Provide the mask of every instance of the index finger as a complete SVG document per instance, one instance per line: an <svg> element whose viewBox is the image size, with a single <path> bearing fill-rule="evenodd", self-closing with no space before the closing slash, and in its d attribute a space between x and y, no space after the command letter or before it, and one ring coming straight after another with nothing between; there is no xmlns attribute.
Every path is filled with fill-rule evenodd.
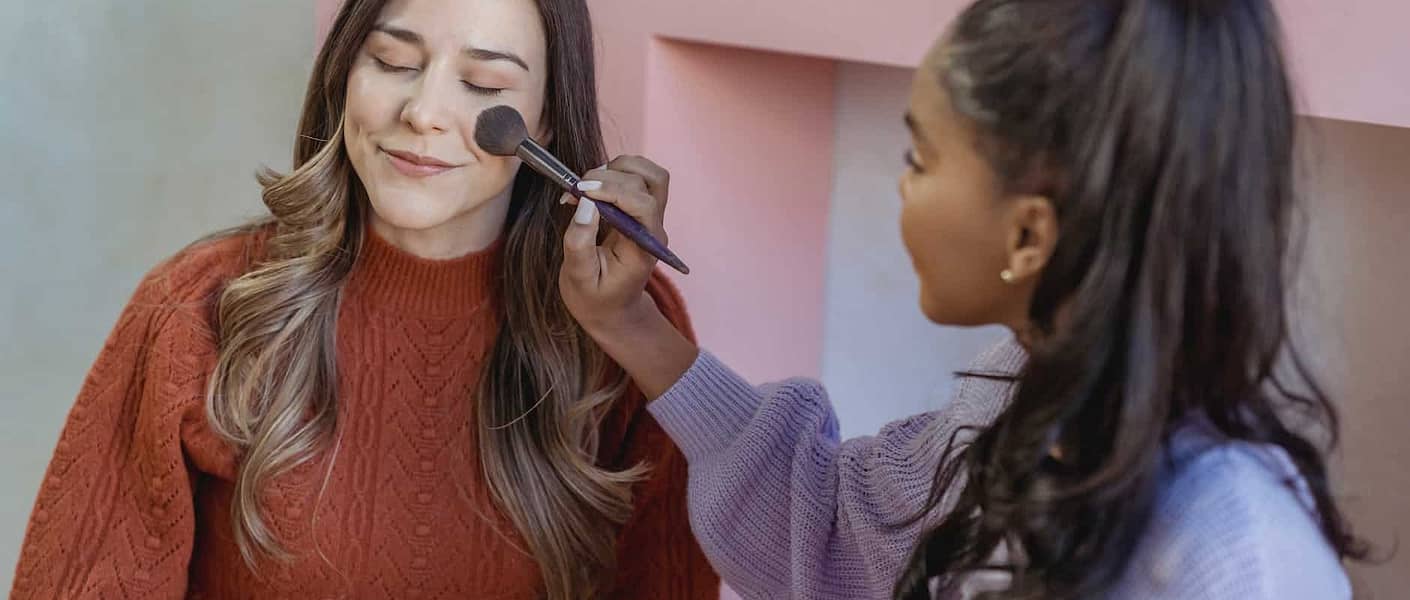
<svg viewBox="0 0 1410 600"><path fill-rule="evenodd" d="M639 156L624 155L618 157L609 163L609 167L614 170L639 175L646 183L649 191L663 206L668 200L670 175L669 171L649 159Z"/></svg>

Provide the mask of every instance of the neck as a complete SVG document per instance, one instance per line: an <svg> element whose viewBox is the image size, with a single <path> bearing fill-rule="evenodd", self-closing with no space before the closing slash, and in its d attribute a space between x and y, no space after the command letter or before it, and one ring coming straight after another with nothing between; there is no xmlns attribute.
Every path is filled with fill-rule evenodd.
<svg viewBox="0 0 1410 600"><path fill-rule="evenodd" d="M1035 343L1037 342L1039 333L1037 328L1027 321L1023 321L1007 325L1007 327L1012 333L1016 342L1026 351L1031 352Z"/></svg>
<svg viewBox="0 0 1410 600"><path fill-rule="evenodd" d="M498 297L498 280L502 240L496 240L483 250L448 259L431 259L418 256L397 247L370 227L345 290L345 298L349 303L404 316L445 318L466 316L477 312Z"/></svg>
<svg viewBox="0 0 1410 600"><path fill-rule="evenodd" d="M401 227L380 217L375 211L370 211L370 225L374 232L396 248L420 258L435 260L446 260L460 257L486 249L501 236L507 217L512 185L495 197L445 222L426 228Z"/></svg>

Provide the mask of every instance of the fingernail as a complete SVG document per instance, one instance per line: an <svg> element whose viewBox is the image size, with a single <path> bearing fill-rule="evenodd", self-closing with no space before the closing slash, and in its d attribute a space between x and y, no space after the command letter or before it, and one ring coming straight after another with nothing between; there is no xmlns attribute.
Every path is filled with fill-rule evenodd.
<svg viewBox="0 0 1410 600"><path fill-rule="evenodd" d="M573 218L574 222L581 225L587 225L591 224L596 214L597 210L593 201L585 199L581 199Z"/></svg>
<svg viewBox="0 0 1410 600"><path fill-rule="evenodd" d="M565 193L560 197L560 205L568 204L571 194Z"/></svg>
<svg viewBox="0 0 1410 600"><path fill-rule="evenodd" d="M601 181L583 180L578 182L577 186L576 186L579 191L587 192L592 191L597 191L601 189L603 185Z"/></svg>

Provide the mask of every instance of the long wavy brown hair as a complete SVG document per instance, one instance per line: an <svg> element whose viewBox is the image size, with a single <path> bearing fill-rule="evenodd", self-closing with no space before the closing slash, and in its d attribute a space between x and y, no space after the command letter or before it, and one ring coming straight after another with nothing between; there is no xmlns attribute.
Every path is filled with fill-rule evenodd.
<svg viewBox="0 0 1410 600"><path fill-rule="evenodd" d="M352 65L386 0L350 0L345 2L317 59L308 88L295 146L295 170L285 175L266 170L259 177L269 217L238 229L234 233L267 232L262 254L250 271L228 283L217 303L219 358L209 385L208 417L214 428L243 451L231 509L236 542L252 569L262 557L291 558L265 520L259 500L273 479L331 447L337 423L335 327L341 293L363 244L369 204L345 149L342 129L347 83ZM627 388L625 376L583 332L563 306L556 286L562 255L561 232L570 216L556 201L559 191L527 168L514 181L501 263L502 328L485 367L476 399L483 474L501 509L511 518L539 565L549 599L599 596L615 567L617 530L631 510L630 486L643 475L643 466L617 472L597 465L597 434L604 409ZM590 20L584 0L536 0L546 33L549 75L543 119L555 132L549 150L580 173L604 162L605 152L598 120Z"/></svg>

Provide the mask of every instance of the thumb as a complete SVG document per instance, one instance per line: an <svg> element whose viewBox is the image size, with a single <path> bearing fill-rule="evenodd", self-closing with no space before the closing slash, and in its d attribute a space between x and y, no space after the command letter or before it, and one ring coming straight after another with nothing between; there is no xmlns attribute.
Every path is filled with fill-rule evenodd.
<svg viewBox="0 0 1410 600"><path fill-rule="evenodd" d="M582 286L594 285L599 277L601 267L598 256L596 241L600 217L595 203L584 198L579 204L571 222L567 228L564 238L564 248L565 254L562 272L576 284Z"/></svg>

